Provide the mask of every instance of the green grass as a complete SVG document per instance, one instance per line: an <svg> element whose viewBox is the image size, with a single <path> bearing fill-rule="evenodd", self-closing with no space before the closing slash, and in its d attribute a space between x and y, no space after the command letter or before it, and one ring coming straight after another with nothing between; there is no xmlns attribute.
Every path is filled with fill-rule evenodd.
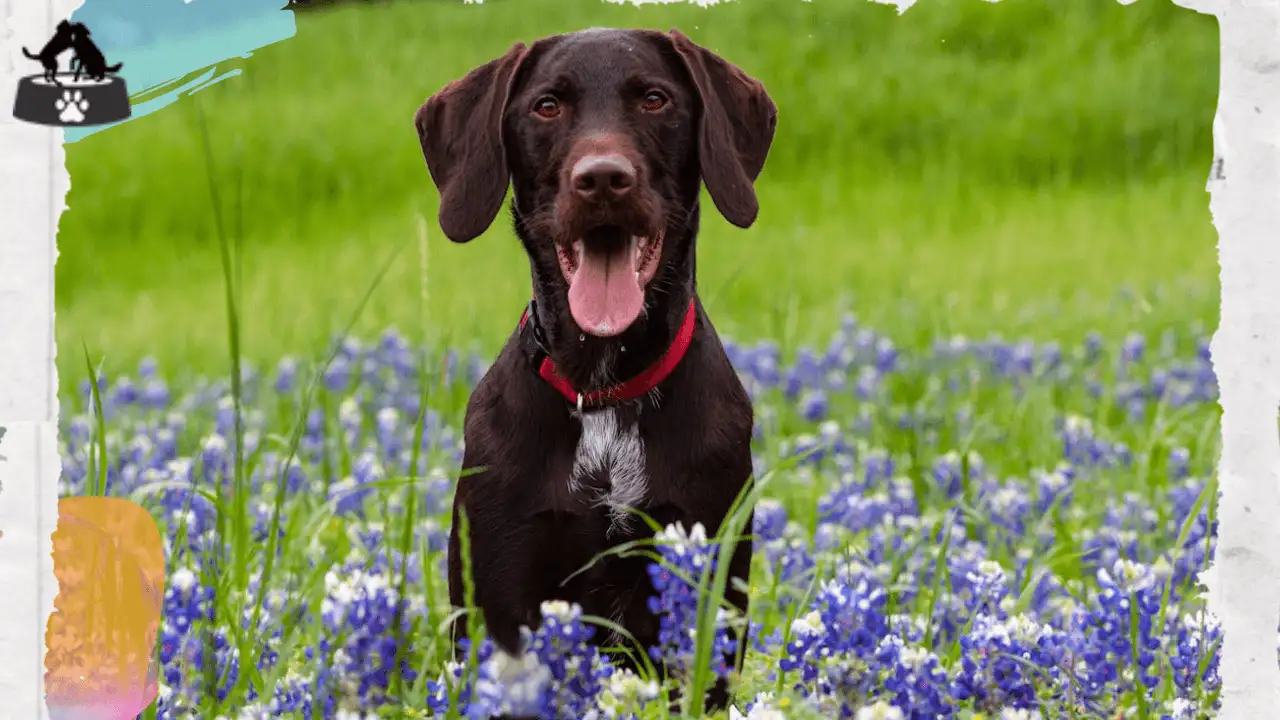
<svg viewBox="0 0 1280 720"><path fill-rule="evenodd" d="M1109 0L922 3L903 18L875 3L756 0L708 10L681 6L637 7L561 0L464 6L459 3L403 2L299 14L297 36L239 61L246 73L167 108L68 147L73 184L60 228L57 274L58 339L66 349L84 342L108 369L128 367L149 353L171 371L224 372L226 333L213 213L195 119L197 103L208 119L224 213L243 226L244 356L254 362L321 350L391 251L406 248L355 326L358 334L428 325L435 340L493 351L509 333L526 295L527 268L504 214L486 236L465 247L451 246L435 225L436 199L410 121L425 96L519 40L590 25L678 26L766 82L781 111L780 130L759 188L763 213L757 226L741 232L708 211L699 245L700 288L721 331L740 338L821 339L844 307L908 342L946 331L1060 336L1216 320L1217 274L1204 180L1209 165L1217 56L1213 19L1152 1L1125 8ZM419 312L423 281L417 245L426 228L428 316ZM59 369L80 375L83 361L64 350Z"/></svg>

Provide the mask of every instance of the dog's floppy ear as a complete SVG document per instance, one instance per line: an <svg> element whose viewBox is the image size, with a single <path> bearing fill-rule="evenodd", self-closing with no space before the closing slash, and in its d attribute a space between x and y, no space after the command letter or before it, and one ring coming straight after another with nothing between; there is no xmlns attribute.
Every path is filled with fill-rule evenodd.
<svg viewBox="0 0 1280 720"><path fill-rule="evenodd" d="M763 168L776 130L777 108L761 83L714 53L698 45L674 28L668 35L676 51L683 61L701 98L702 110L699 132L700 168L704 183L716 207L728 221L741 228L748 228L757 217L759 207L753 185Z"/></svg>
<svg viewBox="0 0 1280 720"><path fill-rule="evenodd" d="M510 180L502 137L502 120L513 78L527 53L527 46L518 42L503 56L473 70L464 77L449 84L429 98L416 113L414 120L426 164L440 195L439 223L446 236L458 243L468 242L483 233L497 216Z"/></svg>

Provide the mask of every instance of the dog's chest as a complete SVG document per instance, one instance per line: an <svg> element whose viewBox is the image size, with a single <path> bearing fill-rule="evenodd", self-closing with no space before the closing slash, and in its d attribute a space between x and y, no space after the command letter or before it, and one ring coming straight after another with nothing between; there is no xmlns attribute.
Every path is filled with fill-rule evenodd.
<svg viewBox="0 0 1280 720"><path fill-rule="evenodd" d="M627 514L625 508L637 508L647 498L648 482L644 444L641 437L637 413L628 408L605 408L583 413L581 420L582 429L575 452L575 457L569 480L570 488L575 494L594 505L606 505L614 511L615 520Z"/></svg>

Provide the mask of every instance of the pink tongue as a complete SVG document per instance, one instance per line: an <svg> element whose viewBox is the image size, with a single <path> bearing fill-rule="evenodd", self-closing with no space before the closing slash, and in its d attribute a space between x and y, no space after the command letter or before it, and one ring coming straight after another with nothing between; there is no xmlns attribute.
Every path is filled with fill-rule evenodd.
<svg viewBox="0 0 1280 720"><path fill-rule="evenodd" d="M628 244L623 248L613 253L602 253L585 250L570 285L568 296L571 313L578 325L586 332L596 336L607 337L620 334L636 320L643 308L643 291L636 275L633 247Z"/></svg>

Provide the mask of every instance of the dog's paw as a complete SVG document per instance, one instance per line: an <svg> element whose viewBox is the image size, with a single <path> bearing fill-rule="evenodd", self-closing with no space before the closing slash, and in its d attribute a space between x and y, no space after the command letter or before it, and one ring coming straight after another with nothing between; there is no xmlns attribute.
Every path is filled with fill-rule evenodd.
<svg viewBox="0 0 1280 720"><path fill-rule="evenodd" d="M55 108L59 113L59 121L66 123L82 123L85 119L85 114L90 106L88 99L84 98L80 90L64 90L61 97L55 100Z"/></svg>

